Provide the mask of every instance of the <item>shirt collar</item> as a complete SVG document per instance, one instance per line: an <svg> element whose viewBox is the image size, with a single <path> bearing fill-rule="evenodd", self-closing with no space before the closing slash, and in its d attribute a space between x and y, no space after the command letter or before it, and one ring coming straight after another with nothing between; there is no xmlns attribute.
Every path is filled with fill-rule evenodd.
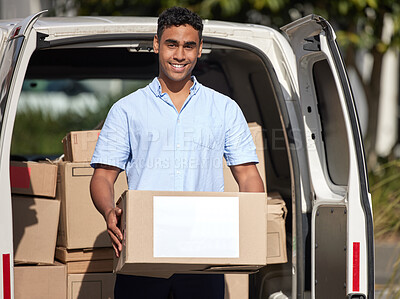
<svg viewBox="0 0 400 299"><path fill-rule="evenodd" d="M162 96L166 93L162 93L162 90L161 85L158 79L158 77L155 77L151 83L149 85L150 88L154 94L158 97L162 98ZM191 95L195 95L198 91L200 87L201 84L198 82L195 76L191 76L191 80L193 81L193 84L190 89L190 93Z"/></svg>

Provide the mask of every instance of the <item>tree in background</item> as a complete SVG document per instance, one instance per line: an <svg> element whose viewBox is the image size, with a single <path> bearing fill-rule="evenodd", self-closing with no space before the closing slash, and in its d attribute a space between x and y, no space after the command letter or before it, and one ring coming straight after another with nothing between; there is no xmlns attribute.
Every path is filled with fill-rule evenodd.
<svg viewBox="0 0 400 299"><path fill-rule="evenodd" d="M368 128L365 137L365 145L370 169L374 169L377 165L375 147L377 139L377 130L383 59L384 55L390 49L398 51L400 44L400 2L393 0L353 0L349 1L339 1L335 2L325 1L313 1L314 11L330 20L334 20L334 25L339 29L337 33L338 41L342 49L344 50L346 65L353 68L356 72L365 92L368 105ZM367 77L363 75L361 69L363 66L356 63L357 52L361 50L372 58L372 65L371 70ZM392 25L392 32L387 30L389 25ZM394 66L398 70L400 66L396 65Z"/></svg>
<svg viewBox="0 0 400 299"><path fill-rule="evenodd" d="M377 135L378 112L382 70L382 63L384 55L390 48L398 51L400 44L400 3L396 0L311 0L307 1L291 0L163 0L159 1L153 0L75 0L79 15L129 15L156 16L165 8L173 6L182 6L187 7L197 12L204 18L253 23L271 26L277 28L303 16L313 13L320 15L330 21L335 28L339 44L344 54L346 65L354 69L363 87L368 102L368 127L365 137L365 144L370 169L375 168L377 156L375 150ZM357 64L357 54L361 50L372 58L372 66L369 75L365 76L361 70L362 65ZM392 32L388 34L383 34L385 24L392 24Z"/></svg>

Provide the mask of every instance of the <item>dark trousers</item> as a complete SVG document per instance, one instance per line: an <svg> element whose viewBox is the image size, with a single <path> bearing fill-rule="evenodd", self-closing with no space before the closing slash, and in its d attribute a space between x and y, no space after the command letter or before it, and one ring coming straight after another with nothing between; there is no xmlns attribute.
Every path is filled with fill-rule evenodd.
<svg viewBox="0 0 400 299"><path fill-rule="evenodd" d="M224 276L220 274L176 274L169 278L168 279L125 275L117 274L114 292L115 299L166 299L170 298L177 299L224 299Z"/></svg>

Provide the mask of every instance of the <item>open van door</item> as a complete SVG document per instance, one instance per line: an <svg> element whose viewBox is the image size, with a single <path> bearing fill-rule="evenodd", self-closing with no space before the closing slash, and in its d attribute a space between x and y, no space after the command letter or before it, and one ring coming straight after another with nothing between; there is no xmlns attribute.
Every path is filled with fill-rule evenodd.
<svg viewBox="0 0 400 299"><path fill-rule="evenodd" d="M280 28L287 36L295 54L297 62L300 102L304 122L307 146L308 163L312 194L311 231L311 282L312 298L374 298L374 248L372 211L362 139L358 118L351 88L338 47L333 29L328 22L319 16L311 15Z"/></svg>
<svg viewBox="0 0 400 299"><path fill-rule="evenodd" d="M27 18L14 25L8 24L9 27L13 26L10 32L7 28L0 28L0 47L1 51L0 70L0 191L0 231L1 277L0 298L7 299L13 298L13 243L11 195L9 173L10 146L17 105L29 59L36 46L36 33L32 31L32 27L35 22L44 11Z"/></svg>

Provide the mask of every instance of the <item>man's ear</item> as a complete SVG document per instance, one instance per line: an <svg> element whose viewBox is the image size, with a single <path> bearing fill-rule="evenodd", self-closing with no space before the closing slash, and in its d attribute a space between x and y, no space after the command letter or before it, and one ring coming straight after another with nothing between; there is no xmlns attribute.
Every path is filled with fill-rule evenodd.
<svg viewBox="0 0 400 299"><path fill-rule="evenodd" d="M202 57L201 56L203 43L203 39L202 38L199 45L199 49L198 58Z"/></svg>
<svg viewBox="0 0 400 299"><path fill-rule="evenodd" d="M159 50L159 40L157 35L155 35L153 39L153 47L154 53L158 54Z"/></svg>

